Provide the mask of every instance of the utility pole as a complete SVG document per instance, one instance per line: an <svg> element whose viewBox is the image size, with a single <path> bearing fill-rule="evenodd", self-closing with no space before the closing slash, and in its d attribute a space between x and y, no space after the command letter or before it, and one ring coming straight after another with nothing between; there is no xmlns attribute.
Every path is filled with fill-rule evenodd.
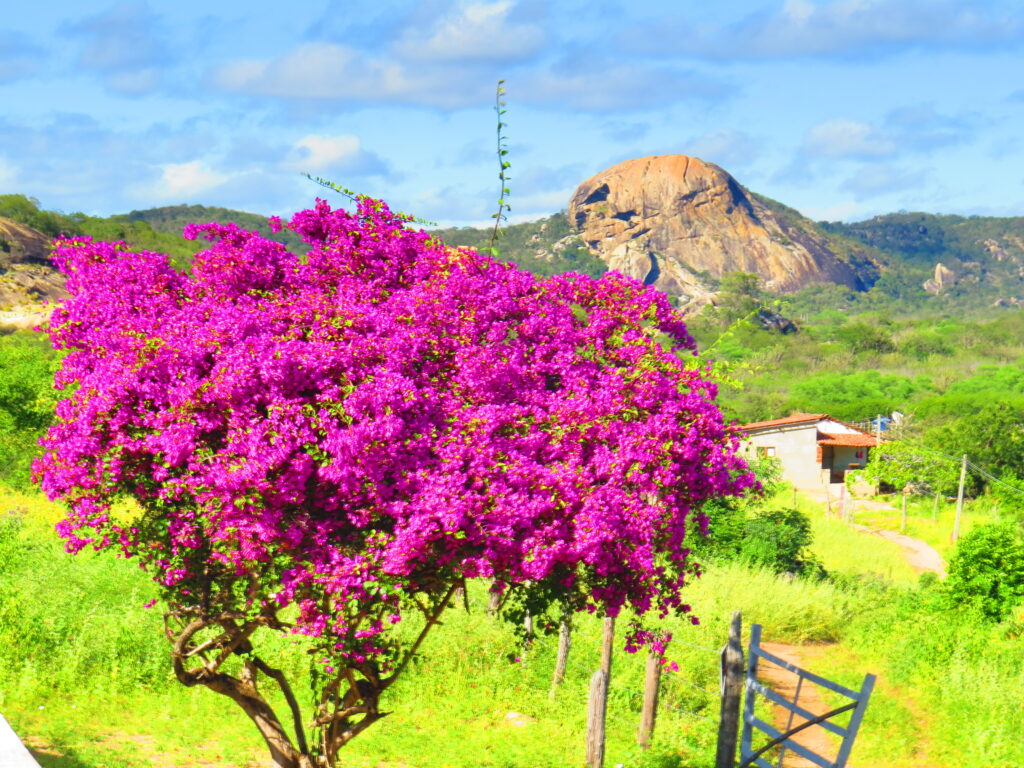
<svg viewBox="0 0 1024 768"><path fill-rule="evenodd" d="M963 506L964 491L968 457L965 453L962 458L962 463L959 484L956 510L952 540L954 542L958 541L959 535L960 524Z"/></svg>

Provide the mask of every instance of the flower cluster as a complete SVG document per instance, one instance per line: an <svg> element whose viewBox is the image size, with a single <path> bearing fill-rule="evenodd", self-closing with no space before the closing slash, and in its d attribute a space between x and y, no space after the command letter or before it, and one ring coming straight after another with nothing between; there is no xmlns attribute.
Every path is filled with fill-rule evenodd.
<svg viewBox="0 0 1024 768"><path fill-rule="evenodd" d="M71 393L61 402L36 471L48 496L68 501L68 517L58 526L70 549L117 547L155 573L174 604L229 599L250 610L295 605L295 630L323 640L328 651L354 663L392 653L388 630L421 594L436 595L465 578L492 577L498 587L542 586L576 609L684 612L681 591L688 570L686 536L703 522L693 512L706 498L741 493L754 481L736 454L737 440L714 405L715 387L694 361L692 340L665 296L613 271L597 281L574 273L543 280L470 250L453 249L407 226L380 201L360 200L357 211L333 210L325 201L295 215L289 224L311 247L305 257L234 225L190 226L185 235L210 240L187 274L173 270L165 256L83 238L60 241L55 253L71 294L50 320L54 344L69 351L56 383ZM135 499L137 512L124 511L123 498Z"/></svg>

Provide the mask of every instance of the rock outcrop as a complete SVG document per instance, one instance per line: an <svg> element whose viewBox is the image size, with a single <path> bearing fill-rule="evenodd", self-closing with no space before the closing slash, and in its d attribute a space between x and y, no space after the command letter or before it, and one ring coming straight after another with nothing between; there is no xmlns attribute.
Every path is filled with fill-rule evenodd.
<svg viewBox="0 0 1024 768"><path fill-rule="evenodd" d="M934 295L939 294L943 289L954 285L956 281L956 277L954 272L940 263L937 263L932 278L924 282L922 287L927 292Z"/></svg>
<svg viewBox="0 0 1024 768"><path fill-rule="evenodd" d="M48 246L50 238L38 231L9 219L0 218L0 312L37 308L42 301L59 299L66 296L65 277L51 266Z"/></svg>
<svg viewBox="0 0 1024 768"><path fill-rule="evenodd" d="M586 245L611 267L687 301L704 301L711 290L708 278L718 278L729 272L742 271L760 275L767 289L777 293L792 292L810 284L832 282L863 291L877 278L877 265L869 262L854 263L837 255L809 221L795 214L780 216L718 166L684 155L651 156L623 162L582 182L569 202L568 215Z"/></svg>

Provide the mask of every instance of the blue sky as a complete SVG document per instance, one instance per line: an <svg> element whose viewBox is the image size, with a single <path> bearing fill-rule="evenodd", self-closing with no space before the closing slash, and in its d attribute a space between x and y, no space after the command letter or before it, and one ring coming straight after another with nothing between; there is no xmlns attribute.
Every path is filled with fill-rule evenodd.
<svg viewBox="0 0 1024 768"><path fill-rule="evenodd" d="M685 153L718 163L747 186L817 218L855 220L902 209L965 214L1024 216L1024 3L947 0L771 0L721 3L518 0L387 2L294 0L287 6L275 0L88 3L55 0L5 9L0 18L0 191L33 195L46 207L105 215L158 205L200 203L282 215L310 204L319 189L299 175L305 170L386 200L394 207L444 224L484 224L495 207L498 189L493 102L496 80L506 79L514 220L537 218L563 208L577 183L619 161L651 154Z"/></svg>

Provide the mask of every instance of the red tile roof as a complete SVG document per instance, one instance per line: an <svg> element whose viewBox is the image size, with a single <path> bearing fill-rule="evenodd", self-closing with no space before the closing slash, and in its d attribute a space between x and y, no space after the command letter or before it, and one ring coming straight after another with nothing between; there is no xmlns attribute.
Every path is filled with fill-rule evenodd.
<svg viewBox="0 0 1024 768"><path fill-rule="evenodd" d="M745 431L769 427L779 426L820 421L820 420L830 418L827 414L820 414L796 413L787 417L766 421L752 423L740 426L740 429Z"/></svg>
<svg viewBox="0 0 1024 768"><path fill-rule="evenodd" d="M862 432L852 433L827 433L819 432L819 437L816 443L820 446L872 447L877 445L876 439L872 436Z"/></svg>

